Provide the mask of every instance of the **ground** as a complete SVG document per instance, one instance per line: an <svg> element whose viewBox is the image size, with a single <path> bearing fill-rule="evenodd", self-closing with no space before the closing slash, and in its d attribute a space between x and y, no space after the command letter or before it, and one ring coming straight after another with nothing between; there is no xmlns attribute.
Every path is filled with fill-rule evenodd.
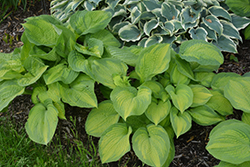
<svg viewBox="0 0 250 167"><path fill-rule="evenodd" d="M207 152L205 148L208 141L208 136L213 127L211 126L203 127L193 123L191 130L177 139L175 139L175 148L176 152L175 157L170 166L171 167L210 167L218 164L219 160L216 159ZM19 7L17 11L11 13L4 21L0 23L0 52L4 52L7 53L22 45L21 36L24 30L21 24L25 22L24 19L28 17L44 14L49 14L49 1L39 1L29 5L27 12L23 12L22 7ZM56 133L60 136L63 144L66 137L72 139L72 145L73 143L74 136L70 130L74 124L69 120L70 116L75 119L76 129L75 129L78 133L79 138L84 144L89 140L84 130L84 126L87 115L90 110L83 109L75 107L66 106L67 109L66 114L67 120L60 120L58 126ZM238 47L238 54L224 53L225 60L224 64L220 67L218 72L232 72L240 74L243 74L250 71L250 40L244 40ZM26 95L15 98L10 106L8 111L11 115L11 119L15 121L18 128L22 128L27 119L28 113L32 106L30 96ZM126 166L142 166L141 163L132 151L130 151L120 160L121 164L128 162ZM241 111L234 110L234 115L228 117L239 119L241 118ZM107 166L118 166L117 162L107 164ZM93 138L93 141L97 144L98 139ZM65 141L64 149L67 149L67 144ZM237 57L238 61L236 59L232 60L233 57ZM0 117L5 114L0 113Z"/></svg>

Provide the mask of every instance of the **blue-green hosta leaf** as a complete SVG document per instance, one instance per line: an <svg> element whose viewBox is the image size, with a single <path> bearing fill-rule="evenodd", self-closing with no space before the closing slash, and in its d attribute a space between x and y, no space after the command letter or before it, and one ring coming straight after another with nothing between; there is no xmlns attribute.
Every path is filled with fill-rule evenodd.
<svg viewBox="0 0 250 167"><path fill-rule="evenodd" d="M183 27L185 31L184 32L188 30L190 28L197 27L199 22L199 20L195 21L197 22L189 23L190 22L183 24Z"/></svg>
<svg viewBox="0 0 250 167"><path fill-rule="evenodd" d="M189 111L189 113L192 117L193 121L200 125L205 126L207 126L212 125L225 120L226 119L215 112L215 111L206 105L202 105L204 106L200 106L193 108L192 107Z"/></svg>
<svg viewBox="0 0 250 167"><path fill-rule="evenodd" d="M195 107L203 105L207 103L213 94L211 94L209 90L205 87L200 85L189 85L191 88L193 92L193 102L191 106L191 107Z"/></svg>
<svg viewBox="0 0 250 167"><path fill-rule="evenodd" d="M114 108L112 102L109 100L107 100L100 103L97 109L92 109L87 118L85 125L85 129L88 135L91 135L97 137L101 137L104 131L112 125L118 122L118 121L120 117L119 115Z"/></svg>
<svg viewBox="0 0 250 167"><path fill-rule="evenodd" d="M132 132L132 128L127 126L125 123L118 123L110 126L102 135L99 141L99 152L102 163L106 163L114 161L118 161L121 157L131 149L130 146L129 137Z"/></svg>
<svg viewBox="0 0 250 167"><path fill-rule="evenodd" d="M169 85L165 88L166 90L170 95L172 101L175 107L183 113L184 111L192 105L193 101L193 94L192 89L188 86L183 84L179 84L175 89L172 85Z"/></svg>
<svg viewBox="0 0 250 167"><path fill-rule="evenodd" d="M107 4L113 9L118 5L119 1L122 1L120 0L106 0Z"/></svg>
<svg viewBox="0 0 250 167"><path fill-rule="evenodd" d="M245 17L241 17L234 14L231 14L232 22L235 27L239 30L246 28L250 23L250 18Z"/></svg>
<svg viewBox="0 0 250 167"><path fill-rule="evenodd" d="M232 10L236 15L243 17L250 17L250 1L248 0L240 0L236 1L232 0L227 0L226 3L229 7L231 11Z"/></svg>
<svg viewBox="0 0 250 167"><path fill-rule="evenodd" d="M159 2L156 0L145 0L142 2L145 7L146 7L147 11L151 11L158 8L161 8L160 2Z"/></svg>
<svg viewBox="0 0 250 167"><path fill-rule="evenodd" d="M220 20L220 21L223 26L223 33L226 37L227 36L231 38L238 39L241 41L242 41L242 39L240 35L238 30L237 29L232 23L222 20Z"/></svg>
<svg viewBox="0 0 250 167"><path fill-rule="evenodd" d="M150 105L148 107L145 113L145 114L149 120L150 120L156 125L158 125L161 121L167 117L170 112L171 106L171 104L169 100L165 102L164 102L160 100L160 101L156 102L158 103L152 101Z"/></svg>
<svg viewBox="0 0 250 167"><path fill-rule="evenodd" d="M206 37L208 34L204 28L200 27L199 27L195 29L193 28L192 28L188 31L192 39L200 39L206 41L207 41L207 38Z"/></svg>
<svg viewBox="0 0 250 167"><path fill-rule="evenodd" d="M219 91L211 90L210 91L212 94L213 95L206 104L208 106L219 113L221 115L225 116L233 114L233 108L231 104L228 99L225 98Z"/></svg>
<svg viewBox="0 0 250 167"><path fill-rule="evenodd" d="M169 44L173 43L173 41L177 40L176 36L172 36L172 37L168 35L162 36L163 38L162 43L169 43Z"/></svg>
<svg viewBox="0 0 250 167"><path fill-rule="evenodd" d="M171 57L171 49L169 44L157 44L143 49L141 52L136 64L135 70L139 77L140 77L142 83L143 82L149 80L154 76L158 74L162 73L168 69L169 64Z"/></svg>
<svg viewBox="0 0 250 167"><path fill-rule="evenodd" d="M169 21L165 22L164 26L164 30L165 30L171 35L173 35L174 29L175 31L175 26L173 22ZM167 33L166 35L168 35Z"/></svg>
<svg viewBox="0 0 250 167"><path fill-rule="evenodd" d="M145 23L144 28L144 33L149 36L150 36L150 32L157 27L158 27L159 24L157 20L155 19L153 19Z"/></svg>
<svg viewBox="0 0 250 167"><path fill-rule="evenodd" d="M234 164L240 164L247 161L250 161L250 129L250 125L249 125L237 120L227 120L217 125L211 132L209 137L209 141L206 147L206 148L210 154L211 154L216 158L221 160L227 162Z"/></svg>
<svg viewBox="0 0 250 167"><path fill-rule="evenodd" d="M196 14L192 12L190 7L186 7L186 8L182 10L181 14L182 20L182 24L190 23L194 23L198 21L197 20L200 18L200 14Z"/></svg>
<svg viewBox="0 0 250 167"><path fill-rule="evenodd" d="M171 124L175 133L177 138L181 135L185 133L189 130L190 130L190 129L192 125L192 119L188 112L186 112L182 113L178 111L175 107L172 107L170 112L170 116Z"/></svg>
<svg viewBox="0 0 250 167"><path fill-rule="evenodd" d="M243 112L242 117L241 116L242 122L243 122L249 125L250 125L250 113Z"/></svg>
<svg viewBox="0 0 250 167"><path fill-rule="evenodd" d="M98 59L93 61L91 65L91 67L94 79L93 77L93 79L112 89L113 89L117 86L114 84L113 77L116 75L120 75L121 77L126 76L127 70L128 68L126 64L121 61L117 59L111 58L104 58L102 59Z"/></svg>
<svg viewBox="0 0 250 167"><path fill-rule="evenodd" d="M223 161L220 161L220 163L214 167L249 167L250 165L250 161L245 162L237 165L235 164L228 163Z"/></svg>
<svg viewBox="0 0 250 167"><path fill-rule="evenodd" d="M91 11L95 9L95 5L94 4L89 2L90 1L85 1L83 4L84 6L87 11Z"/></svg>
<svg viewBox="0 0 250 167"><path fill-rule="evenodd" d="M90 33L95 33L103 29L107 26L111 19L111 13L99 10L100 11L78 11L73 14L70 18L69 23L70 25L78 35L84 35Z"/></svg>
<svg viewBox="0 0 250 167"><path fill-rule="evenodd" d="M175 85L184 84L189 84L190 80L187 76L183 75L178 69L177 65L175 65L172 69L170 73L170 79L171 83Z"/></svg>
<svg viewBox="0 0 250 167"><path fill-rule="evenodd" d="M151 46L155 44L161 43L163 39L162 37L158 35L153 35L155 36L150 36L145 42L144 48L145 47L147 47Z"/></svg>
<svg viewBox="0 0 250 167"><path fill-rule="evenodd" d="M162 16L163 16L169 20L169 21L177 18L180 12L178 12L180 11L176 9L175 5L172 4L168 2L164 2L163 4L162 2L161 8L161 12Z"/></svg>
<svg viewBox="0 0 250 167"><path fill-rule="evenodd" d="M240 81L229 80L229 81L225 87L224 90L224 94L226 98L230 101L234 108L241 110L245 112L250 113L250 79L248 80L238 80Z"/></svg>
<svg viewBox="0 0 250 167"><path fill-rule="evenodd" d="M216 16L210 15L208 17L207 15L204 19L203 17L202 20L205 24L207 26L211 29L216 31L220 37L220 35L221 35L223 31L223 27L219 20Z"/></svg>
<svg viewBox="0 0 250 167"><path fill-rule="evenodd" d="M68 85L64 84L60 84L60 94L62 98L63 102L70 104L71 106L75 106L87 108L97 107L97 100L96 96L94 92L94 82L91 78L84 74L80 74L77 79L72 82L72 83Z"/></svg>
<svg viewBox="0 0 250 167"><path fill-rule="evenodd" d="M137 155L142 162L147 164L147 165L160 167L164 164L168 157L170 149L170 140L168 134L164 128L159 125L158 126L150 124L146 128L144 127L139 128L134 134L132 138L132 145L136 155Z"/></svg>
<svg viewBox="0 0 250 167"><path fill-rule="evenodd" d="M139 19L140 21L141 11L137 8L139 7L134 7L131 12L130 16L131 20L131 23L134 24L138 23Z"/></svg>
<svg viewBox="0 0 250 167"><path fill-rule="evenodd" d="M131 22L125 21L123 22L119 22L115 24L114 25L111 29L112 29L113 34L116 34L114 35L118 34L119 30L123 27L131 24L129 23ZM109 26L111 26L110 23ZM116 19L115 17L114 20ZM118 20L121 21L123 20Z"/></svg>
<svg viewBox="0 0 250 167"><path fill-rule="evenodd" d="M200 27L204 28L207 33L207 38L210 39L217 41L215 40L217 40L217 36L215 31L210 29L211 28L207 27L203 22L201 24L200 22Z"/></svg>
<svg viewBox="0 0 250 167"><path fill-rule="evenodd" d="M44 64L39 58L31 57L29 57L25 60L24 65L25 68L28 72L23 77L17 80L19 85L22 86L27 86L32 84L36 82L42 75L46 70L49 67L45 65Z"/></svg>
<svg viewBox="0 0 250 167"><path fill-rule="evenodd" d="M119 37L124 41L128 42L130 41L134 42L140 40L141 37L143 33L134 25L130 24L126 25L119 30L118 33Z"/></svg>
<svg viewBox="0 0 250 167"><path fill-rule="evenodd" d="M58 111L52 103L51 99L50 102L44 104L40 103L38 103L31 109L29 113L29 117L25 125L25 128L29 138L37 143L47 145L47 144L52 138L55 132L57 126L58 120Z"/></svg>
<svg viewBox="0 0 250 167"><path fill-rule="evenodd" d="M133 87L118 87L114 88L110 95L111 100L113 103L115 109L124 120L126 120L128 116L133 115L140 115L144 113L148 107L151 102L151 95L152 91L147 87L143 86L137 89Z"/></svg>
<svg viewBox="0 0 250 167"><path fill-rule="evenodd" d="M16 96L20 95L24 92L25 88L19 85L16 81L12 80L7 80L9 81L4 81L0 82L0 95L1 93L0 100L0 111L2 111Z"/></svg>
<svg viewBox="0 0 250 167"><path fill-rule="evenodd" d="M24 29L25 27L25 32L26 36L30 42L35 44L36 45L41 46L39 45L50 46L55 46L59 37L59 35L55 28L55 27L53 24L39 16L35 17L33 17L26 20L27 22L23 24ZM54 19L51 15L50 17Z"/></svg>
<svg viewBox="0 0 250 167"><path fill-rule="evenodd" d="M225 9L220 6L210 6L212 7L208 8L209 12L213 15L217 17L222 17L230 21L232 20L230 15Z"/></svg>
<svg viewBox="0 0 250 167"><path fill-rule="evenodd" d="M179 53L181 58L184 59L189 62L196 62L202 65L210 65L208 66L214 65L219 66L223 63L224 59L224 58L221 52L217 47L212 44L205 42L207 41L199 40L190 40L182 43Z"/></svg>
<svg viewBox="0 0 250 167"><path fill-rule="evenodd" d="M126 13L126 9L125 6L124 6L120 4L119 4L115 7L114 12L112 17L123 16L124 16L128 13Z"/></svg>

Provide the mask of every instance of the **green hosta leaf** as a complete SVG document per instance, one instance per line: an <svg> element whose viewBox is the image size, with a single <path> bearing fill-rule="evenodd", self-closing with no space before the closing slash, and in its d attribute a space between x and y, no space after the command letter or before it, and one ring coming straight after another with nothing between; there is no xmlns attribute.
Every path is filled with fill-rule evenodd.
<svg viewBox="0 0 250 167"><path fill-rule="evenodd" d="M135 133L132 138L132 145L136 155L137 155L142 162L147 164L147 165L159 167L163 165L167 159L169 154L170 148L170 142L168 134L165 130L165 129L158 125L158 126L150 124L146 128L142 127L138 129Z"/></svg>
<svg viewBox="0 0 250 167"><path fill-rule="evenodd" d="M56 30L53 24L53 23L50 22L44 19L42 18L44 17L36 16L38 17L34 17L27 19L27 22L23 24L24 29L25 27L25 32L26 36L30 42L36 44L34 45L55 46L59 37L59 35ZM51 15L50 17L54 19Z"/></svg>
<svg viewBox="0 0 250 167"><path fill-rule="evenodd" d="M205 18L202 18L202 20L205 24L207 26L211 29L216 31L220 37L221 33L222 35L223 29L223 25L222 25L217 17L213 15L208 15L210 16L206 16Z"/></svg>
<svg viewBox="0 0 250 167"><path fill-rule="evenodd" d="M40 103L44 103L48 98L49 100L49 97L46 91L47 91L47 87L44 85L39 85L41 84L37 85L33 88L33 90L32 94L31 99L34 104Z"/></svg>
<svg viewBox="0 0 250 167"><path fill-rule="evenodd" d="M16 81L12 80L7 80L9 81L4 81L0 82L0 111L2 111L16 96L20 95L24 92L25 88L19 85Z"/></svg>
<svg viewBox="0 0 250 167"><path fill-rule="evenodd" d="M200 106L190 109L189 113L192 117L193 121L194 121L198 124L203 126L207 126L212 125L225 120L224 117L221 116L217 114L214 110L209 107L205 105L201 106Z"/></svg>
<svg viewBox="0 0 250 167"><path fill-rule="evenodd" d="M230 80L226 86L225 85L224 93L225 97L230 101L234 108L241 110L245 112L250 113L250 78L247 82L247 80L242 80L238 81Z"/></svg>
<svg viewBox="0 0 250 167"><path fill-rule="evenodd" d="M97 137L101 137L104 131L112 125L118 122L120 116L119 115L115 110L111 101L109 100L107 100L100 103L97 109L92 109L87 118L85 125L85 129L88 135L91 135Z"/></svg>
<svg viewBox="0 0 250 167"><path fill-rule="evenodd" d="M203 105L207 103L211 97L212 96L213 96L207 88L200 85L190 85L191 88L193 92L193 102L191 106L191 107L195 107Z"/></svg>
<svg viewBox="0 0 250 167"><path fill-rule="evenodd" d="M97 107L97 100L94 91L94 82L91 78L84 74L80 74L77 79L72 82L72 83L68 85L64 84L60 84L60 92L63 102L70 104L71 106L75 106L87 108Z"/></svg>
<svg viewBox="0 0 250 167"><path fill-rule="evenodd" d="M176 64L172 69L170 73L170 79L171 83L175 85L184 84L189 84L190 80L187 76L183 75L180 71L179 73L178 67Z"/></svg>
<svg viewBox="0 0 250 167"><path fill-rule="evenodd" d="M249 167L250 165L250 161L245 162L241 164L237 164L239 165L229 163L222 161L220 161L219 165L214 166L217 167Z"/></svg>
<svg viewBox="0 0 250 167"><path fill-rule="evenodd" d="M213 78L216 74L212 72L196 72L195 75L195 80L199 81L201 85L205 86L206 87L211 87L211 83L213 79Z"/></svg>
<svg viewBox="0 0 250 167"><path fill-rule="evenodd" d="M90 33L95 33L103 29L107 26L111 19L111 13L99 10L100 11L78 11L73 14L70 18L69 23L70 25L78 35L84 35Z"/></svg>
<svg viewBox="0 0 250 167"><path fill-rule="evenodd" d="M240 164L246 161L250 161L250 129L250 125L248 125L240 121L236 120L228 120L221 123L214 128L211 132L209 138L210 139L206 147L206 148L210 154L211 154L216 158L221 160L227 162L234 164Z"/></svg>
<svg viewBox="0 0 250 167"><path fill-rule="evenodd" d="M102 136L99 141L99 152L102 163L106 163L114 161L118 161L121 157L131 149L130 146L129 137L132 132L132 131L131 127L128 128L126 124L118 123L110 126L102 135Z"/></svg>
<svg viewBox="0 0 250 167"><path fill-rule="evenodd" d="M250 17L250 1L248 0L240 0L236 1L232 0L226 0L226 4L229 6L230 10L231 10L237 15L242 17L246 16L244 17Z"/></svg>
<svg viewBox="0 0 250 167"><path fill-rule="evenodd" d="M158 125L161 121L167 117L170 112L171 106L171 104L169 100L165 102L164 102L160 100L160 102L159 100L156 104L156 102L151 102L151 103L148 107L145 113L145 114L148 118L150 120L156 125Z"/></svg>
<svg viewBox="0 0 250 167"><path fill-rule="evenodd" d="M119 31L118 33L120 38L124 41L128 42L130 41L134 42L140 40L142 34L140 30L134 25L130 24L123 26Z"/></svg>
<svg viewBox="0 0 250 167"><path fill-rule="evenodd" d="M245 17L241 17L234 14L231 14L232 22L235 27L239 30L246 28L250 23L250 19Z"/></svg>
<svg viewBox="0 0 250 167"><path fill-rule="evenodd" d="M211 66L214 65L219 66L223 63L224 59L224 58L220 50L213 45L202 40L190 40L185 42L184 42L181 44L179 53L181 58L184 59L189 62L196 62L202 65L207 65Z"/></svg>
<svg viewBox="0 0 250 167"><path fill-rule="evenodd" d="M59 57L58 56L56 53L56 51L55 46L53 49L45 46L35 46L37 45L33 46L29 53L32 56L40 58L45 60L54 61L58 60Z"/></svg>
<svg viewBox="0 0 250 167"><path fill-rule="evenodd" d="M116 87L111 93L110 97L113 103L115 109L124 120L126 120L127 117L131 115L140 115L144 113L148 107L151 102L151 92L152 92L148 87L142 86L137 89L133 87Z"/></svg>
<svg viewBox="0 0 250 167"><path fill-rule="evenodd" d="M230 21L231 21L231 16L230 15L223 7L219 6L210 6L212 7L208 8L209 12L213 15L217 17L221 17L226 19Z"/></svg>
<svg viewBox="0 0 250 167"><path fill-rule="evenodd" d="M234 53L237 53L237 47L233 40L228 37L224 35L222 35L216 40L218 41L213 41L212 43L216 46L222 51Z"/></svg>
<svg viewBox="0 0 250 167"><path fill-rule="evenodd" d="M223 33L226 37L227 36L231 38L238 39L241 41L242 41L242 39L240 35L238 30L237 29L232 23L222 20L220 20L220 21L223 26Z"/></svg>
<svg viewBox="0 0 250 167"><path fill-rule="evenodd" d="M208 34L204 28L200 27L199 27L195 29L193 28L192 28L188 31L192 39L197 39L200 40L198 39L202 40L207 41L207 38L206 38Z"/></svg>
<svg viewBox="0 0 250 167"><path fill-rule="evenodd" d="M178 16L180 12L178 12L180 11L176 9L175 5L172 4L168 2L164 2L163 4L162 2L161 9L161 14L166 18L169 20L176 19Z"/></svg>
<svg viewBox="0 0 250 167"><path fill-rule="evenodd" d="M55 132L57 126L58 120L57 115L58 117L58 112L54 105L53 105L51 99L49 103L48 101L50 100L47 100L46 104L38 103L31 109L29 113L29 117L25 125L25 128L28 135L30 139L40 144L42 144L47 145L47 144L52 138Z"/></svg>
<svg viewBox="0 0 250 167"><path fill-rule="evenodd" d="M91 41L91 38L88 42L90 41L91 42L86 44L89 46L84 46L80 44L76 43L75 46L74 46L77 51L85 55L94 56L100 58L102 57L103 51L103 45L102 41L96 39L92 39Z"/></svg>
<svg viewBox="0 0 250 167"><path fill-rule="evenodd" d="M134 116L130 116L126 119L126 123L127 125L132 127L133 133L139 128L143 127L147 127L147 125L152 123L147 117L145 114L144 114L137 116L138 115Z"/></svg>
<svg viewBox="0 0 250 167"><path fill-rule="evenodd" d="M94 77L93 79L112 89L113 89L117 86L114 84L114 80L113 77L116 75L120 75L121 77L126 76L127 70L128 68L126 64L121 61L117 59L111 58L104 58L102 59L98 59L93 61L91 65L93 76Z"/></svg>
<svg viewBox="0 0 250 167"><path fill-rule="evenodd" d="M177 68L179 72L191 79L194 80L195 80L194 77L194 75L190 65L191 64L186 61L180 58L178 54L178 57L176 54L175 59L175 63L177 64Z"/></svg>
<svg viewBox="0 0 250 167"><path fill-rule="evenodd" d="M191 128L192 124L192 119L188 112L186 112L182 113L178 111L175 107L172 107L170 112L170 116L171 124L175 133L177 138L181 135L185 133Z"/></svg>
<svg viewBox="0 0 250 167"><path fill-rule="evenodd" d="M172 85L169 85L165 88L166 90L170 95L173 103L176 108L181 111L182 114L187 108L188 108L192 105L193 101L193 94L192 89L188 86L183 84L179 84L175 89Z"/></svg>
<svg viewBox="0 0 250 167"><path fill-rule="evenodd" d="M171 49L169 44L157 44L146 48L141 51L140 55L136 64L135 70L141 80L141 82L144 82L151 79L154 76L158 74L162 73L168 69L169 64L171 56Z"/></svg>
<svg viewBox="0 0 250 167"><path fill-rule="evenodd" d="M158 22L156 19L153 19L145 23L144 27L144 31L147 36L150 36L150 32L154 29L157 28L159 23Z"/></svg>
<svg viewBox="0 0 250 167"><path fill-rule="evenodd" d="M210 90L210 91L212 94L213 95L206 104L208 106L219 113L219 114L224 116L233 114L233 108L231 104L228 100L229 99L227 99L219 92L214 90Z"/></svg>
<svg viewBox="0 0 250 167"><path fill-rule="evenodd" d="M246 40L249 40L250 38L250 26L248 26L244 31L244 35Z"/></svg>
<svg viewBox="0 0 250 167"><path fill-rule="evenodd" d="M246 124L250 125L250 113L243 112L242 116L241 119L242 117L242 122L246 123Z"/></svg>

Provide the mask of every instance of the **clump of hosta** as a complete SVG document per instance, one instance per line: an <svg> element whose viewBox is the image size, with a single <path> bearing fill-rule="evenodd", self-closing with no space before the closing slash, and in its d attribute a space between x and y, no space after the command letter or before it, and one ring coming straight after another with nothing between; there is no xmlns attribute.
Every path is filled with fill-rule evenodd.
<svg viewBox="0 0 250 167"><path fill-rule="evenodd" d="M214 0L205 1L205 0L200 1L188 0L167 0L163 1L155 0L129 0L123 1L119 0L113 1L108 0L104 1L99 0L95 1L86 0L76 1L78 2L74 7L70 7L73 2L66 0L64 2L66 8L71 10L65 10L61 5L53 5L58 1L56 0L51 2L52 8L52 13L58 17L64 19L66 14L67 15L75 10L78 5L80 10L90 10L101 9L112 13L113 17L108 27L113 34L117 34L122 41L124 41L125 45L132 45L130 43L145 47L150 46L156 43L169 43L174 42L179 44L186 40L193 39L201 39L212 43L218 47L222 51L233 52L237 52L237 44L242 40L238 30L245 28L249 24L250 20L246 18L237 16L228 12L225 4L220 1Z"/></svg>

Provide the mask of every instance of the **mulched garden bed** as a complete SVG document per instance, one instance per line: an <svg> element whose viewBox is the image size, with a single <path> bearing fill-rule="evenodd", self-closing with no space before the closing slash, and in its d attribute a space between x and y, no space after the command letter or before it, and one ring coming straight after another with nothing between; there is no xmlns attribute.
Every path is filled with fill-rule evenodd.
<svg viewBox="0 0 250 167"><path fill-rule="evenodd" d="M217 165L220 162L208 153L205 148L208 141L208 137L210 132L214 126L203 127L193 122L192 129L185 134L180 136L178 139L175 139L175 151L176 149L175 157L170 166L171 167L209 167ZM42 1L36 2L30 5L27 11L23 12L23 8L19 6L17 11L12 12L0 25L0 52L8 53L14 50L14 48L22 46L21 37L24 30L22 27L21 23L24 23L24 19L31 16L35 16L43 14L49 14L49 1ZM56 133L60 136L64 150L68 148L68 141L75 146L74 137L70 129L74 129L78 134L79 138L83 143L87 143L89 139L84 130L84 126L87 115L90 111L90 109L83 109L75 107L66 106L66 114L67 120L60 120L58 126ZM241 42L238 48L238 54L224 53L225 60L224 64L220 67L218 72L235 72L233 73L243 74L250 71L250 40ZM29 111L33 105L28 95L23 95L14 99L9 108L10 119L15 122L17 130L23 128L28 116ZM142 164L131 150L129 153L122 157L119 163L123 166L138 166L142 166ZM230 118L240 119L242 112L234 110L234 115L227 117ZM69 118L71 115L76 121L76 128ZM117 162L107 164L107 166L118 166ZM97 146L98 139L92 137L92 139ZM232 56L237 57L238 61L232 60ZM6 44L6 36L9 36L9 40ZM0 117L6 115L6 113L0 113ZM12 38L12 42L10 42L10 38Z"/></svg>

